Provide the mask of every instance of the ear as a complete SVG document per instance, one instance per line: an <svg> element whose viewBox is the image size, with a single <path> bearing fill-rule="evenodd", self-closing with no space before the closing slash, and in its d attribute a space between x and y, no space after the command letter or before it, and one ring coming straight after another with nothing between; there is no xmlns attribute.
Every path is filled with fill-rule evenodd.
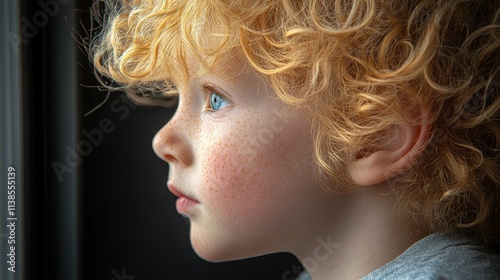
<svg viewBox="0 0 500 280"><path fill-rule="evenodd" d="M415 163L427 144L430 134L431 127L430 124L430 115L428 111L422 108L420 118L420 125L395 124L375 149L368 152L364 149L358 150L355 157L348 165L348 171L354 183L360 186L370 186L379 184L397 175L406 171Z"/></svg>

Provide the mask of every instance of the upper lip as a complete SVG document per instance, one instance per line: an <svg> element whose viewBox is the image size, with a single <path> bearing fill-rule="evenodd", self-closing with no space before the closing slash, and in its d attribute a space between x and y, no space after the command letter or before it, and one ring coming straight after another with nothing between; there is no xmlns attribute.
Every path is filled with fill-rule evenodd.
<svg viewBox="0 0 500 280"><path fill-rule="evenodd" d="M175 196L180 197L178 198L184 197L191 200L198 202L197 200L185 194L176 187L175 185L171 184L167 184L167 186L170 192L172 192Z"/></svg>

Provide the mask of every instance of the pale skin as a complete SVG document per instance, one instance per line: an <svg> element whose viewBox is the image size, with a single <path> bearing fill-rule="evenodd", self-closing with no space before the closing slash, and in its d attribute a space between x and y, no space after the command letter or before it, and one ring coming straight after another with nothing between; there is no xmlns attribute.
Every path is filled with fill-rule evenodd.
<svg viewBox="0 0 500 280"><path fill-rule="evenodd" d="M393 259L422 237L411 234L403 221L396 222L394 215L394 198L378 195L372 190L384 185L387 179L395 176L413 161L428 134L426 126L396 126L390 140L374 153L352 161L348 169L355 183L361 186L360 191L347 196L326 192L319 184L315 170L311 124L304 113L278 99L273 89L258 75L245 64L242 58L234 56L221 67L200 77L174 78L179 94L179 103L175 116L154 136L153 145L155 153L170 164L168 186L178 196L189 198L190 203L177 209L190 220L190 237L193 248L201 258L214 262L245 258L276 252L291 252L301 261L315 280L328 279L357 279ZM327 249L321 246L323 240L332 246ZM192 70L199 66L193 62L188 66Z"/></svg>

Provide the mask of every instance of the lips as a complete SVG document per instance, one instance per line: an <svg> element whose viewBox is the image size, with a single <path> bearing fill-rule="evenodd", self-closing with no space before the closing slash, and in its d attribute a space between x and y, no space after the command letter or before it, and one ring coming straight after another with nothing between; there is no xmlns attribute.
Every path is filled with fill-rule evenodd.
<svg viewBox="0 0 500 280"><path fill-rule="evenodd" d="M199 204L199 201L186 195L179 190L178 188L173 185L169 184L168 187L169 191L173 193L174 195L178 197L177 201L176 202L176 208L178 212L182 214L186 214L194 207Z"/></svg>

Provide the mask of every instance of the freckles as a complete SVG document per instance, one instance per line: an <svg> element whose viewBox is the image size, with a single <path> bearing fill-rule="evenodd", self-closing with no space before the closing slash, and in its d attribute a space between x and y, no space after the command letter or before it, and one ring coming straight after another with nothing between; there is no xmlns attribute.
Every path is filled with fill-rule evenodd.
<svg viewBox="0 0 500 280"><path fill-rule="evenodd" d="M268 119L274 117L268 115L264 117L254 115L246 120L235 121L233 125L219 131L212 131L211 136L204 140L203 148L199 151L202 156L200 163L203 181L199 187L202 204L204 199L207 203L204 206L210 214L210 220L222 228L229 229L242 234L246 234L250 231L257 233L258 229L269 228L279 228L281 224L286 224L285 219L290 219L290 205L296 202L297 198L293 194L298 180L303 182L309 173L304 169L296 169L296 160L303 161L304 155L299 150L307 149L299 139L309 132L308 126L299 125L299 120L290 121L293 125L286 125L280 130L266 135L265 141L258 137L260 132L269 127Z"/></svg>
<svg viewBox="0 0 500 280"><path fill-rule="evenodd" d="M268 189L266 185L262 180L260 168L263 168L258 163L245 161L239 150L244 142L241 138L245 136L240 133L234 133L234 137L227 138L214 143L207 152L209 156L203 167L203 174L205 175L206 191L204 195L211 205L206 205L214 209L222 220L230 222L245 219L245 223L249 223L260 215L258 212L264 210L265 198L267 195Z"/></svg>

